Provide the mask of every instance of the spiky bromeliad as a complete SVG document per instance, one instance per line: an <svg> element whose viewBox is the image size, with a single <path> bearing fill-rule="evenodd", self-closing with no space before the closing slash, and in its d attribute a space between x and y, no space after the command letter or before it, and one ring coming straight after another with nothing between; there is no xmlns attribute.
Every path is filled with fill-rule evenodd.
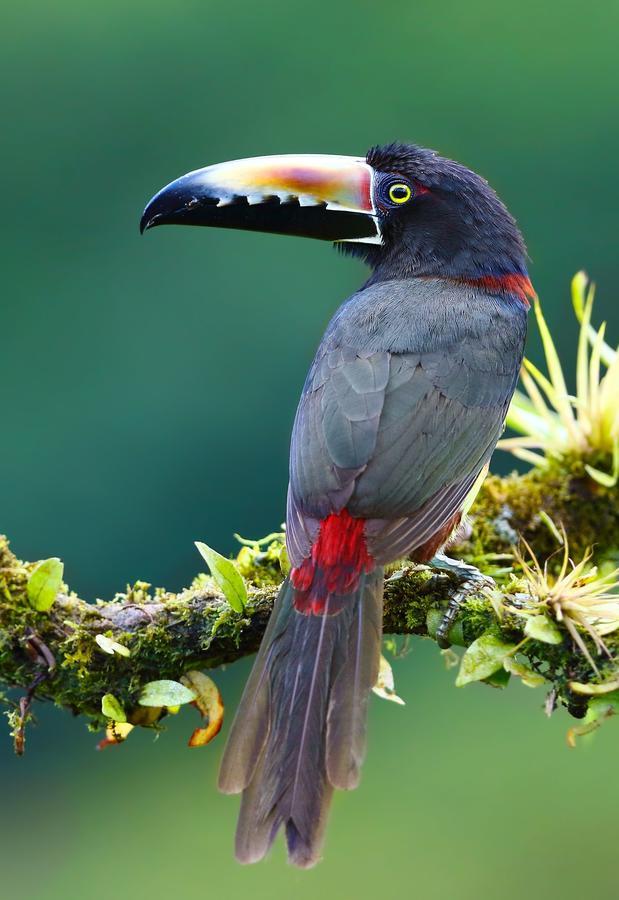
<svg viewBox="0 0 619 900"><path fill-rule="evenodd" d="M228 162L194 171L165 187L147 204L141 230L162 224L208 225L307 236L336 242L368 263L373 274L336 312L321 342L303 388L292 434L287 519L287 546L293 569L284 582L228 739L219 780L223 792L243 792L236 842L237 859L249 863L263 858L281 825L285 828L290 861L303 867L318 860L332 790L356 787L365 750L368 696L376 678L380 659L383 565L404 557L450 565L441 552L459 523L466 498L490 458L503 426L523 355L530 284L523 241L515 221L485 181L461 165L413 145L398 144L372 149L365 158L287 155ZM463 583L472 576L469 568L462 567Z"/></svg>

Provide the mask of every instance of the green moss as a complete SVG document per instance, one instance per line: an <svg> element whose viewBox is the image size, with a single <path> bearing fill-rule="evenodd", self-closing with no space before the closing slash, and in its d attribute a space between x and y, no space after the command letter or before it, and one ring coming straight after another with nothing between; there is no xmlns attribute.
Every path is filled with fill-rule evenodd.
<svg viewBox="0 0 619 900"><path fill-rule="evenodd" d="M140 580L115 597L112 604L87 604L72 593L59 599L47 614L30 608L26 596L27 578L36 563L21 563L12 553L6 539L0 537L0 683L26 688L45 668L35 648L27 646L31 635L54 651L57 666L37 689L37 695L86 716L96 727L104 725L100 697L111 692L131 715L137 711L137 698L144 682L165 678L178 679L187 668L216 666L256 650L286 564L281 533L260 541L244 543L236 562L249 588L249 602L243 613L235 613L221 598L210 576L198 575L190 589L175 595ZM488 477L471 514L472 531L451 553L473 561L485 571L494 574L503 591L518 591L518 561L501 557L510 553L518 534L522 534L542 561L557 551L556 537L540 516L541 509L568 532L572 556L579 558L592 546L599 562L619 559L619 490L601 487L587 476L582 459L551 460L547 468L504 478ZM387 576L385 594L385 632L427 634L429 617L433 622L444 608L452 585L449 577L409 566ZM580 716L583 702L571 694L568 682L597 680L588 662L567 637L559 646L528 640L520 651L533 669L555 686L561 702ZM500 622L488 597L470 597L462 612L459 628L466 646L492 628L507 642L522 640L522 620L506 614ZM131 650L129 658L104 653L94 640L97 633L106 633ZM602 681L616 675L616 661L600 657L596 658ZM111 628L108 612L113 609L137 613L133 625L127 619ZM619 655L618 632L605 638L612 657ZM607 460L588 460L601 469L608 469ZM152 727L157 719L139 722Z"/></svg>
<svg viewBox="0 0 619 900"><path fill-rule="evenodd" d="M496 615L490 603L486 597L482 596L473 596L467 600L465 613L462 618L463 622L463 632L466 645L470 644L493 626L498 627Z"/></svg>
<svg viewBox="0 0 619 900"><path fill-rule="evenodd" d="M287 559L285 552L284 535L276 534L270 542L265 545L263 540L252 543L246 542L239 552L236 559L237 568L247 583L258 588L279 585L286 570Z"/></svg>

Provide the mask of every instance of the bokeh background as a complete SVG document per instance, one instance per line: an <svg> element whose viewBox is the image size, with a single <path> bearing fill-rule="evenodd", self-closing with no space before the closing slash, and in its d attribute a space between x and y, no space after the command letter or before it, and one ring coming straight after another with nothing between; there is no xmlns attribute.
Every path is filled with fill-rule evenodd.
<svg viewBox="0 0 619 900"><path fill-rule="evenodd" d="M137 224L144 202L163 184L190 169L223 159L274 152L363 152L374 143L404 138L437 148L485 174L522 223L529 243L532 275L566 360L571 359L575 332L568 300L569 277L585 266L599 285L598 311L617 340L619 118L617 114L617 2L492 2L484 0L313 2L163 0L22 0L4 8L0 39L1 157L0 527L25 559L62 555L70 584L88 597L105 597L138 578L180 589L200 567L192 541L201 538L225 553L234 550L233 532L258 537L279 526L284 510L288 437L298 394L316 343L332 311L365 277L361 266L318 242L201 229L160 229L140 239ZM216 794L215 777L222 740L199 752L184 745L195 724L187 712L158 740L135 732L125 746L99 754L83 723L55 709L41 709L23 761L14 759L7 733L0 737L0 863L2 896L36 900L195 896L344 900L389 895L437 898L616 896L617 732L612 723L589 745L567 750L565 714L544 718L541 693L514 686L502 694L478 685L458 692L434 647L418 642L394 670L406 708L373 701L370 753L360 791L335 799L324 863L309 874L287 868L280 845L262 866L241 869L231 860L236 801ZM216 675L230 711L236 706L249 662ZM540 357L534 334L529 354Z"/></svg>

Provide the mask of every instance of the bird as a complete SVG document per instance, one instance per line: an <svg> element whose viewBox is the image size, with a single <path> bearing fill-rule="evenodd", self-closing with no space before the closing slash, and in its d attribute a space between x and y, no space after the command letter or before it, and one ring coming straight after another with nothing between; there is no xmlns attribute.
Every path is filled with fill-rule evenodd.
<svg viewBox="0 0 619 900"><path fill-rule="evenodd" d="M228 738L219 775L220 791L242 794L234 849L240 863L256 862L265 856L281 828L285 833L289 862L304 869L320 860L332 792L357 787L366 750L368 702L381 659L384 566L405 558L437 566L458 576L460 588L446 613L437 635L445 646L461 599L479 586L479 571L445 554L473 492L483 478L504 425L522 361L532 289L524 240L514 219L487 181L461 164L415 144L395 143L371 148L365 157L313 154L289 154L241 159L197 169L167 185L150 200L141 218L141 231L165 224L223 227L309 237L329 241L369 265L369 278L336 311L325 332L303 386L291 436L285 541L292 569L282 585Z"/></svg>

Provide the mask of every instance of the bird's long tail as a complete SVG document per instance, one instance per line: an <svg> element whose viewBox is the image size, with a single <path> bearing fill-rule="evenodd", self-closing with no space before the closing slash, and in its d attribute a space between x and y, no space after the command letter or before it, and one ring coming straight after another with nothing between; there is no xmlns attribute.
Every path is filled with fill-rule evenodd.
<svg viewBox="0 0 619 900"><path fill-rule="evenodd" d="M290 862L305 868L317 862L333 788L350 789L357 786L365 752L368 694L376 680L379 666L382 623L383 569L361 574L350 594L328 594L308 608L307 593L294 587L289 579L284 582L232 728L224 756L219 779L220 790L227 793L243 792L236 838L236 855L240 862L257 862L268 851L281 825L285 828Z"/></svg>

